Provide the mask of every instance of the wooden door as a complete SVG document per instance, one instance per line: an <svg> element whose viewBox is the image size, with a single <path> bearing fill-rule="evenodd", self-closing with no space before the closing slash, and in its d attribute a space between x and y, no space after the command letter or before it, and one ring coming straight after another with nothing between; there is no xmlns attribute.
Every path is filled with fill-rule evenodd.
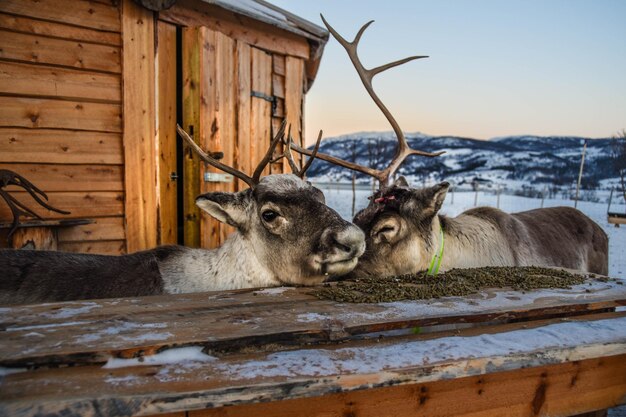
<svg viewBox="0 0 626 417"><path fill-rule="evenodd" d="M271 135L271 121L272 103L266 99L272 96L272 56L265 52L205 27L183 28L183 126L203 149L212 152L220 152L224 155L222 161L249 174L266 151ZM231 192L240 190L246 187L240 180L217 181L209 174L223 174L216 169L199 162L189 149L184 148L184 241L186 246L212 248L221 244L233 229L200 212L195 205L195 197L202 193L217 191ZM260 93L253 96L252 91Z"/></svg>

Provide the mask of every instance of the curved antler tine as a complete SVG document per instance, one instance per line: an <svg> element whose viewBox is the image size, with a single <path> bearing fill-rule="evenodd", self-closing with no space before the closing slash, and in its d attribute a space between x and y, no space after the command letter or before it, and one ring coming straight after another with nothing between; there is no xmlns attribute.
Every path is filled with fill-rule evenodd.
<svg viewBox="0 0 626 417"><path fill-rule="evenodd" d="M322 129L321 131L320 129L316 143L311 155L309 157L301 171L300 177L304 179L306 172L309 168L314 160L318 152L320 146L323 133Z"/></svg>
<svg viewBox="0 0 626 417"><path fill-rule="evenodd" d="M38 204L49 210L62 214L71 214L71 212L55 208L39 197L36 193L41 194L47 201L48 199L46 193L42 191L27 181L30 186L22 186L31 196Z"/></svg>
<svg viewBox="0 0 626 417"><path fill-rule="evenodd" d="M300 169L295 161L291 152L293 141L291 134L291 124L288 130L287 141L285 149L283 155L287 159L290 166L293 174L302 177L302 174Z"/></svg>
<svg viewBox="0 0 626 417"><path fill-rule="evenodd" d="M323 153L319 152L313 153L313 151L303 148L296 144L293 144L291 148L300 153L311 157L314 156L318 159L320 159L330 163L368 175L380 181L383 176L383 171L378 170L365 166L360 165Z"/></svg>
<svg viewBox="0 0 626 417"><path fill-rule="evenodd" d="M23 203L18 200L6 191L2 190L2 195L5 200L10 207L12 206L19 210L20 215L31 216L41 220L43 218L40 216L30 208Z"/></svg>
<svg viewBox="0 0 626 417"><path fill-rule="evenodd" d="M322 16L322 20L329 31L338 42L344 47L360 78L367 92L385 116L392 127L397 138L398 144L395 155L387 168L382 171L367 169L363 167L357 168L356 164L349 163L345 161L339 163L340 160L320 154L317 158L326 160L330 162L362 172L377 178L382 186L386 185L391 177L409 155L420 155L432 157L442 153L430 153L411 149L408 144L404 135L399 125L393 116L375 92L372 85L372 81L374 76L388 69L401 65L410 61L428 57L426 56L413 56L382 65L371 69L365 68L360 60L357 52L358 44L364 32L373 21L371 21L362 26L352 42L347 42Z"/></svg>
<svg viewBox="0 0 626 417"><path fill-rule="evenodd" d="M47 203L48 198L47 194L24 177L17 173L9 170L4 170L4 176L6 185L14 185L20 187L26 191L38 204L51 211L54 211L61 214L70 214L70 212L59 209L56 208ZM22 208L30 212L23 214L28 214L39 217L27 207L23 206ZM16 204L20 205L21 203L16 200Z"/></svg>
<svg viewBox="0 0 626 417"><path fill-rule="evenodd" d="M200 147L181 126L177 124L177 132L201 159L206 163L213 166L242 180L252 188L257 184L252 179L244 173L220 162L210 156L205 152Z"/></svg>
<svg viewBox="0 0 626 417"><path fill-rule="evenodd" d="M8 234L7 239L10 239L13 234L16 230L19 224L19 217L23 215L30 216L40 219L42 218L40 216L4 190L0 189L0 196L4 199L8 206L12 214L13 218L12 224Z"/></svg>
<svg viewBox="0 0 626 417"><path fill-rule="evenodd" d="M276 135L271 142L269 147L263 159L259 163L253 174L252 179L255 185L258 184L261 175L264 169L271 160L275 149L278 143L283 138L286 125L286 119L284 119Z"/></svg>
<svg viewBox="0 0 626 417"><path fill-rule="evenodd" d="M356 47L360 41L361 38L366 29L373 23L374 23L374 20L370 20L370 21L364 24L359 30L356 35L354 39L351 43L355 45L355 49L356 51Z"/></svg>
<svg viewBox="0 0 626 417"><path fill-rule="evenodd" d="M47 200L48 200L46 193L33 184L28 180L24 177L17 173L12 172L14 177L11 182L14 185L20 186L30 193L33 198L36 198L34 192L40 195Z"/></svg>
<svg viewBox="0 0 626 417"><path fill-rule="evenodd" d="M393 67L398 66L411 61L424 58L428 58L430 56L412 56L402 59L386 64L368 70L372 77L375 75Z"/></svg>

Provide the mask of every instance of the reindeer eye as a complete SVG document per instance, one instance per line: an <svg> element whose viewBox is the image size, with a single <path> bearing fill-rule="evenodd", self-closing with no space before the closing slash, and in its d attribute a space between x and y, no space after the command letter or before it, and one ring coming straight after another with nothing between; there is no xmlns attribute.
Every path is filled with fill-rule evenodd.
<svg viewBox="0 0 626 417"><path fill-rule="evenodd" d="M385 226L380 229L379 229L377 233L383 233L390 232L395 230L395 227L391 226Z"/></svg>
<svg viewBox="0 0 626 417"><path fill-rule="evenodd" d="M279 215L278 213L272 210L265 210L261 215L264 221L269 222L271 222L276 219Z"/></svg>

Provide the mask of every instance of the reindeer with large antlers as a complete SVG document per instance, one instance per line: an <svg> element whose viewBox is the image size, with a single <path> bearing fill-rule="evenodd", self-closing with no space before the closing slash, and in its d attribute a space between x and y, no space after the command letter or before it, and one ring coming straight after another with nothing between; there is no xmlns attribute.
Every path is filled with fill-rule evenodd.
<svg viewBox="0 0 626 417"><path fill-rule="evenodd" d="M311 161L300 170L291 157L289 140L284 155L289 154L295 174L280 174L261 177L262 171L272 159L275 147L284 138L284 123L264 157L251 176L221 163L206 153L178 126L178 132L204 161L243 180L250 188L236 193L214 192L197 196L196 203L200 208L218 220L235 227L236 231L218 248L213 250L195 249L177 246L167 246L123 256L115 256L15 250L0 250L0 304L11 304L96 298L125 297L172 293L180 293L287 285L314 285L331 276L341 275L353 270L365 248L364 235L358 227L344 220L334 211L325 205L322 192L302 179Z"/></svg>
<svg viewBox="0 0 626 417"><path fill-rule="evenodd" d="M411 188L403 177L392 183L389 182L400 166L409 155L436 157L444 152L430 153L411 149L396 121L373 90L372 77L387 69L424 56L415 56L371 69L364 68L357 54L358 44L364 31L373 22L369 22L361 28L352 42L348 42L331 27L322 16L325 25L338 42L345 48L366 89L392 126L398 141L398 147L394 157L385 170L379 170L359 165L317 152L316 158L372 176L379 181L379 190L371 197L368 207L355 215L354 222L365 232L367 248L352 276L366 275L389 276L428 270L430 274L454 268L489 266L555 266L603 274L608 274L608 239L604 231L594 222L578 210L567 207L546 208L511 214L494 208L482 207L469 210L454 218L438 215L450 184L446 182L424 189ZM310 155L311 151L294 147L299 152Z"/></svg>

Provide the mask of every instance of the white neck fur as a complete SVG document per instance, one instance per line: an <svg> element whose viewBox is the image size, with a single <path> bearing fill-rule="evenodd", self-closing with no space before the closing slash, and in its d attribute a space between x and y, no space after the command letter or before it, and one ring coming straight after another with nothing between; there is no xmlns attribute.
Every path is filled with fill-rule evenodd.
<svg viewBox="0 0 626 417"><path fill-rule="evenodd" d="M224 290L257 287L280 286L281 282L275 277L273 273L258 260L253 247L240 233L235 232L218 248L212 250L200 249L187 249L179 255L158 264L164 283L164 292L169 293L183 293Z"/></svg>

